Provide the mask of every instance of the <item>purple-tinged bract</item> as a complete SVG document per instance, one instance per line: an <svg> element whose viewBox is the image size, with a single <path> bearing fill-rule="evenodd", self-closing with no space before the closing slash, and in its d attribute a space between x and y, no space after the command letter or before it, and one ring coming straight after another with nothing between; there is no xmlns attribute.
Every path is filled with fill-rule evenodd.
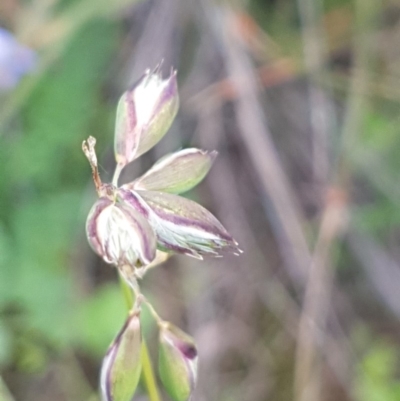
<svg viewBox="0 0 400 401"><path fill-rule="evenodd" d="M126 188L137 190L159 191L177 194L187 192L198 184L208 173L218 152L213 151L209 152L193 148L188 149L184 149L163 157L151 168L143 175L130 184L125 185Z"/></svg>
<svg viewBox="0 0 400 401"><path fill-rule="evenodd" d="M130 191L130 195L123 198L134 207L139 207L145 210L146 217L157 236L157 241L159 249L164 250L168 250L202 259L202 255L220 256L225 250L230 250L237 254L241 252L236 242L217 219L207 210L195 202L185 198L175 195L161 192L149 191Z"/></svg>
<svg viewBox="0 0 400 401"><path fill-rule="evenodd" d="M151 73L149 69L138 82L130 89L122 95L118 104L116 121L114 145L116 158L117 162L120 166L124 166L152 148L165 134L171 125L177 112L179 103L176 78L176 72L172 72L169 78L164 80L157 69Z"/></svg>
<svg viewBox="0 0 400 401"><path fill-rule="evenodd" d="M195 387L197 379L197 350L193 339L181 330L169 323L163 322L160 327L159 340L159 371L161 380L170 397L175 401L187 401L190 397Z"/></svg>
<svg viewBox="0 0 400 401"><path fill-rule="evenodd" d="M141 338L140 311L136 310L131 312L123 327L114 340L107 352L102 364L100 384L102 397L103 401L131 401L137 387L140 377L142 365L141 364L141 348L142 342Z"/></svg>
<svg viewBox="0 0 400 401"><path fill-rule="evenodd" d="M143 215L125 203L120 201L112 201L106 197L101 197L94 205L91 210L88 217L86 226L87 236L90 244L96 253L100 255L106 262L121 267L126 265L133 267L141 267L151 263L155 256L156 250L156 238L153 230Z"/></svg>

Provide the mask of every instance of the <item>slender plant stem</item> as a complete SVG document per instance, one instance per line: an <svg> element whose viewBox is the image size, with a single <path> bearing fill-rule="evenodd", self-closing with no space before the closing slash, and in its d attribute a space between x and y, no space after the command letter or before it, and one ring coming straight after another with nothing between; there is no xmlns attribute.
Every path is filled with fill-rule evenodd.
<svg viewBox="0 0 400 401"><path fill-rule="evenodd" d="M121 276L119 276L121 289L124 296L124 298L126 302L128 310L129 310L132 308L134 301L134 297L131 289L129 286Z"/></svg>
<svg viewBox="0 0 400 401"><path fill-rule="evenodd" d="M117 187L118 185L118 183L119 177L121 173L124 166L124 165L121 164L119 162L116 166L112 181L112 184Z"/></svg>
<svg viewBox="0 0 400 401"><path fill-rule="evenodd" d="M149 398L149 401L161 401L161 399L157 385L153 368L149 354L148 348L144 339L143 339L141 352L142 372L142 379L145 384ZM126 303L129 310L132 308L134 301L134 297L131 289L122 277L120 275L120 283L122 292L123 292Z"/></svg>
<svg viewBox="0 0 400 401"><path fill-rule="evenodd" d="M142 378L145 384L149 397L149 401L161 401L161 396L160 398L159 392L156 381L153 368L149 354L148 348L146 343L143 339L142 348L141 358L142 364Z"/></svg>

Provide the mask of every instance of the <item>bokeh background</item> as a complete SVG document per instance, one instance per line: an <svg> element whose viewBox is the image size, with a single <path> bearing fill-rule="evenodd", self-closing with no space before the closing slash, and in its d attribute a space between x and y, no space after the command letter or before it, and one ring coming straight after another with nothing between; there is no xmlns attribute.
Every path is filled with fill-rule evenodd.
<svg viewBox="0 0 400 401"><path fill-rule="evenodd" d="M96 137L103 181L110 179L114 166L112 142L116 104L121 93L147 69L155 67L163 58L163 70L166 75L172 66L178 70L181 105L177 119L163 141L124 171L122 181L131 181L164 154L189 145L220 152L208 178L188 195L212 211L240 243L244 255L199 261L178 255L148 273L143 282L143 290L161 315L195 336L200 352L199 380L193 401L400 401L400 125L400 2L393 0L297 0L140 0L0 0L0 18L0 40L0 401L96 401L100 360L127 315L115 270L99 260L87 245L84 229L86 216L96 196L89 167L80 145L90 134ZM155 324L145 315L143 328L155 363L157 353ZM147 400L144 387L140 387L134 400Z"/></svg>

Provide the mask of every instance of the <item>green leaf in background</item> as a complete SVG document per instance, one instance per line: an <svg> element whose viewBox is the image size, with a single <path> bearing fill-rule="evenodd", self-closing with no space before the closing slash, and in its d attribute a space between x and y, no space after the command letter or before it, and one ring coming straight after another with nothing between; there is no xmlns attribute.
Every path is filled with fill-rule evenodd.
<svg viewBox="0 0 400 401"><path fill-rule="evenodd" d="M394 228L400 224L400 210L397 205L390 201L383 198L384 199L375 200L375 202L360 207L354 211L354 220L358 228L373 235L381 235L390 228Z"/></svg>
<svg viewBox="0 0 400 401"><path fill-rule="evenodd" d="M78 192L60 192L51 196L38 198L21 206L20 210L15 213L14 222L13 220L15 237L20 254L18 258L27 259L27 262L33 262L41 267L42 270L64 270L68 265L68 257L71 252L70 246L73 242L73 236L77 230L77 225L83 222L78 219L77 209L79 208L81 200L81 194Z"/></svg>
<svg viewBox="0 0 400 401"><path fill-rule="evenodd" d="M126 8L140 1L141 0L115 0L111 1L107 0L61 0L58 8L65 10L65 20L72 20L71 23L77 23L76 19L83 21L90 18L109 17L116 13L123 11Z"/></svg>
<svg viewBox="0 0 400 401"><path fill-rule="evenodd" d="M361 363L356 387L357 400L362 401L396 401L400 399L400 381L396 376L397 362L399 358L399 353L396 347L383 343L375 343L366 355Z"/></svg>
<svg viewBox="0 0 400 401"><path fill-rule="evenodd" d="M359 170L364 171L374 170L374 177L383 177L386 182L396 181L399 179L400 161L398 155L398 151L400 144L400 138L398 134L398 121L389 118L389 116L383 112L374 110L370 110L364 116L362 129L360 133L360 143L356 146L352 146L348 151L353 162L357 165Z"/></svg>
<svg viewBox="0 0 400 401"><path fill-rule="evenodd" d="M49 362L48 350L43 345L34 335L36 332L32 330L28 330L17 338L15 348L15 363L19 370L25 373L42 373L46 368L46 366Z"/></svg>
<svg viewBox="0 0 400 401"><path fill-rule="evenodd" d="M59 193L58 194L35 200L21 206L14 216L13 223L14 240L12 244L8 242L8 250L14 256L7 258L6 262L0 265L1 285L2 289L1 296L1 302L17 302L22 309L27 312L28 326L36 329L43 333L56 342L64 341L70 330L65 327L69 309L72 309L71 296L72 292L70 272L67 266L71 252L70 248L78 220L76 210L80 200L80 193ZM2 242L0 237L0 247Z"/></svg>
<svg viewBox="0 0 400 401"><path fill-rule="evenodd" d="M29 326L34 328L56 343L64 343L67 339L71 330L68 326L68 316L71 305L70 299L72 292L70 271L68 269L71 241L77 222L76 210L79 204L79 193L62 193L45 198L33 200L15 214L14 222L15 242L18 247L18 252L8 267L8 274L9 296L11 300L16 300L22 308L28 312Z"/></svg>
<svg viewBox="0 0 400 401"><path fill-rule="evenodd" d="M70 159L80 152L80 146L82 141L89 133L90 124L95 115L96 105L104 74L116 41L117 28L115 24L111 22L100 20L86 25L77 33L66 48L64 54L51 68L33 93L29 102L23 111L25 132L15 143L11 149L12 153L9 162L16 181L34 183L43 188L57 189L61 184L65 186L69 182L60 182L64 175L71 176L68 172L76 170Z"/></svg>
<svg viewBox="0 0 400 401"><path fill-rule="evenodd" d="M86 300L79 306L79 310L77 310L76 321L74 328L77 343L84 349L90 352L94 356L99 357L103 356L108 347L125 320L127 315L125 304L119 285L112 283L99 288Z"/></svg>
<svg viewBox="0 0 400 401"><path fill-rule="evenodd" d="M3 323L0 319L0 367L4 367L7 363L11 361L12 353L12 334L10 330L5 323ZM1 396L0 399L1 401Z"/></svg>
<svg viewBox="0 0 400 401"><path fill-rule="evenodd" d="M389 150L398 140L398 125L383 114L373 110L369 110L365 115L363 123L363 128L360 134L360 138L364 146L368 147L376 151Z"/></svg>
<svg viewBox="0 0 400 401"><path fill-rule="evenodd" d="M12 253L12 246L10 238L4 226L0 223L0 305L7 299L7 294L9 289L8 276L8 268L9 264L8 264L11 259Z"/></svg>
<svg viewBox="0 0 400 401"><path fill-rule="evenodd" d="M38 84L21 114L23 124L12 128L2 140L0 170L8 176L0 180L4 203L2 211L7 230L0 227L0 263L0 303L4 304L16 302L23 312L26 328L39 333L50 341L54 347L70 344L76 328L71 325L74 307L70 260L77 230L84 228L84 219L77 212L81 208L83 183L88 180L87 167L80 150L82 141L88 134L98 112L105 115L104 109L98 107L99 95L116 42L118 26L115 21L97 20L84 25L67 44L60 57Z"/></svg>

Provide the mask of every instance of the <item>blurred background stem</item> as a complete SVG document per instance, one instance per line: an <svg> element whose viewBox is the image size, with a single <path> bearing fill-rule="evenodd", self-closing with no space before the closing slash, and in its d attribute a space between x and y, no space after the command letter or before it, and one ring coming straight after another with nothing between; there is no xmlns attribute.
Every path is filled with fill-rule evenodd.
<svg viewBox="0 0 400 401"><path fill-rule="evenodd" d="M352 174L352 168L347 152L354 147L362 126L365 109L365 98L362 94L368 85L368 76L370 68L371 50L370 46L373 29L372 19L376 14L376 7L379 2L366 2L362 0L358 0L355 4L356 21L354 41L354 62L350 89L348 93L346 113L342 130L341 144L344 151L339 153L339 157L330 169L332 186L324 195L324 206L321 216L319 231L313 254L304 297L298 332L295 365L294 396L296 401L317 401L322 399L321 391L322 387L322 359L318 350L324 347L327 321L330 311L330 304L331 294L334 282L334 272L335 266L333 253L335 245L347 222L348 194L351 188ZM309 25L314 25L314 31L320 22L320 15L313 15L313 5L311 0L300 4L306 31ZM319 51L316 44L310 53ZM305 34L306 45L311 39ZM309 66L309 73L316 72ZM310 54L307 58L312 61Z"/></svg>

